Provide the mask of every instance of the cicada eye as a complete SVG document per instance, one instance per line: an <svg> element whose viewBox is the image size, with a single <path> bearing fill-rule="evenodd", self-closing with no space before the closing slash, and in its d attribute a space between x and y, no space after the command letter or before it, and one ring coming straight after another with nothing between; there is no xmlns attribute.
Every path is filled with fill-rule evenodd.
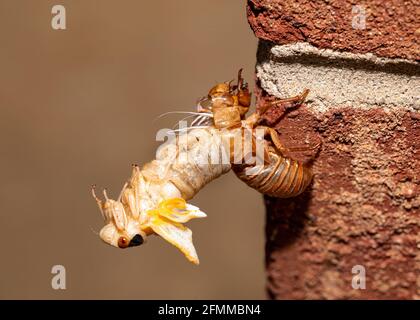
<svg viewBox="0 0 420 320"><path fill-rule="evenodd" d="M122 236L118 240L118 247L121 248L127 248L129 246L129 242L127 238Z"/></svg>

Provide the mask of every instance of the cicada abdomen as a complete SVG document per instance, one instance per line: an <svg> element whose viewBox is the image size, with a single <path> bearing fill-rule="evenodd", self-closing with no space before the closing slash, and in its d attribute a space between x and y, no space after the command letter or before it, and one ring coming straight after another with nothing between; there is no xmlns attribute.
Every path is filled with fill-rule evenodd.
<svg viewBox="0 0 420 320"><path fill-rule="evenodd" d="M309 185L312 179L312 173L309 167L294 159L286 157L284 157L271 147L268 152L269 158L266 164L251 166L245 164L233 165L232 168L238 178L244 182L249 186L264 194L274 197L283 198L287 198L296 196L302 193Z"/></svg>

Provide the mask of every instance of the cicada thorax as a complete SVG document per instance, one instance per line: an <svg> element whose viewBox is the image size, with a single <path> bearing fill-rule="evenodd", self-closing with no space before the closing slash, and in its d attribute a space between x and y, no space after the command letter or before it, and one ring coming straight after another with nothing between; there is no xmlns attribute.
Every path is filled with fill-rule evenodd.
<svg viewBox="0 0 420 320"><path fill-rule="evenodd" d="M211 109L213 116L214 127L218 129L232 128L236 126L240 126L241 122L241 113L237 103L237 96L234 96L228 91L224 92L218 92L209 94L211 102Z"/></svg>
<svg viewBox="0 0 420 320"><path fill-rule="evenodd" d="M284 198L294 197L302 193L309 185L312 179L312 174L310 168L298 161L281 155L271 146L268 150L268 157L264 164L233 164L232 169L237 176L241 180L251 187L262 193L273 197Z"/></svg>

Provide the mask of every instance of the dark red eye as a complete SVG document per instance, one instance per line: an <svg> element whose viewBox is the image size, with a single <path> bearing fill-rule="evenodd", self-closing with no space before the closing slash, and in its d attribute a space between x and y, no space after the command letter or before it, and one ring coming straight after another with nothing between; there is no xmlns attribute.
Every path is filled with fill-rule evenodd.
<svg viewBox="0 0 420 320"><path fill-rule="evenodd" d="M127 238L123 237L120 237L118 240L118 247L121 248L127 248L129 245L129 240L128 242Z"/></svg>

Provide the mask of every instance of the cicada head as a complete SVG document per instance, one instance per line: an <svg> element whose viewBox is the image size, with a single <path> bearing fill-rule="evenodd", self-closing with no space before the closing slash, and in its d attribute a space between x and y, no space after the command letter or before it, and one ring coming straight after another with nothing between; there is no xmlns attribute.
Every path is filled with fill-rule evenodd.
<svg viewBox="0 0 420 320"><path fill-rule="evenodd" d="M214 97L221 96L225 95L230 93L230 89L231 89L230 83L229 83L223 82L225 83L220 83L216 85L209 90L208 96L212 98Z"/></svg>
<svg viewBox="0 0 420 320"><path fill-rule="evenodd" d="M133 205L130 205L130 188L124 187L121 197L116 201L109 198L104 190L105 202L96 196L94 188L92 188L92 193L102 213L106 224L99 233L100 238L106 243L119 248L126 248L140 245L144 243L147 235L156 234L175 246L185 255L188 260L195 264L200 263L192 241L192 231L182 224L194 218L201 218L206 217L205 213L201 211L196 207L187 203L184 199L178 198L172 198L160 201L154 208L148 210L142 214L138 214Z"/></svg>
<svg viewBox="0 0 420 320"><path fill-rule="evenodd" d="M231 90L230 83L220 83L211 88L207 96L199 100L197 107L197 111L203 113L214 113L215 109L226 107L232 107L234 104L234 98L230 92Z"/></svg>
<svg viewBox="0 0 420 320"><path fill-rule="evenodd" d="M99 234L100 238L106 243L116 247L124 249L129 247L138 246L144 243L146 239L146 233L141 228L139 220L127 213L122 203L108 198L106 191L104 191L105 201L101 200L96 196L94 188L92 188L92 193L97 202L106 224L101 230Z"/></svg>

